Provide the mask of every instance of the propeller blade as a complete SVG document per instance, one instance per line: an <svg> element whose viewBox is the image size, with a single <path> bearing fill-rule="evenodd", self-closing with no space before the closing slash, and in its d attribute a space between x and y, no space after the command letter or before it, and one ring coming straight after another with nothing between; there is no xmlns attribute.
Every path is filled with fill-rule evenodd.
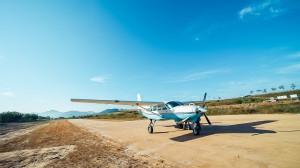
<svg viewBox="0 0 300 168"><path fill-rule="evenodd" d="M208 118L204 112L204 115L209 125L211 125L211 123L209 119Z"/></svg>
<svg viewBox="0 0 300 168"><path fill-rule="evenodd" d="M205 92L202 105L203 109L204 108L206 99L207 92L206 94Z"/></svg>

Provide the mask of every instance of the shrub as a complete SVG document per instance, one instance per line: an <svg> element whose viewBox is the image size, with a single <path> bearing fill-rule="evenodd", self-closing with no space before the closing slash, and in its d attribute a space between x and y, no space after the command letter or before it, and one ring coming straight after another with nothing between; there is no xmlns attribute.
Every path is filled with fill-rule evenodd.
<svg viewBox="0 0 300 168"><path fill-rule="evenodd" d="M0 122L2 123L17 122L34 121L38 121L36 120L40 117L38 115L34 114L25 114L17 112L2 112L4 113L0 113Z"/></svg>

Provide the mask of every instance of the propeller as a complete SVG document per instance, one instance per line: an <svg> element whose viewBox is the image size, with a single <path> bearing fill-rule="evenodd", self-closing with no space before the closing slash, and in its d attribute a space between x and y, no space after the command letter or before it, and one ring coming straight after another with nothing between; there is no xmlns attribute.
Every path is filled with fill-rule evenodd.
<svg viewBox="0 0 300 168"><path fill-rule="evenodd" d="M204 96L202 106L203 109L205 106L206 97L207 93L205 93ZM209 119L208 118L205 113L203 113L209 125L211 125L211 123ZM199 118L199 120L200 120L200 119Z"/></svg>
<svg viewBox="0 0 300 168"><path fill-rule="evenodd" d="M211 125L211 123L209 119L208 118L204 112L204 115L209 125Z"/></svg>
<svg viewBox="0 0 300 168"><path fill-rule="evenodd" d="M206 94L205 92L202 105L203 109L204 108L206 99L207 92Z"/></svg>

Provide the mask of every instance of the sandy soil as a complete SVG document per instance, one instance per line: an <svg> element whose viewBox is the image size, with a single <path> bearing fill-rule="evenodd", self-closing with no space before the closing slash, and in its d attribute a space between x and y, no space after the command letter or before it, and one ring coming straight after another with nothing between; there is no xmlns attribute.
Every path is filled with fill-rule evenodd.
<svg viewBox="0 0 300 168"><path fill-rule="evenodd" d="M203 119L202 131L200 136L194 136L190 130L183 130L174 128L174 121L158 121L155 126L153 135L147 132L148 120L118 122L95 120L74 119L69 121L74 124L93 133L95 135L102 135L126 147L125 151L136 156L142 156L162 160L167 164L182 167L295 167L299 167L300 163L300 114L262 114L260 115L240 115L218 116L210 116L213 126L209 127Z"/></svg>
<svg viewBox="0 0 300 168"><path fill-rule="evenodd" d="M160 160L149 158L142 156L135 156L128 152L124 152L125 148L119 144L100 135L96 135L87 131L85 131L65 120L58 121L55 121L45 126L38 128L31 132L23 135L20 135L17 130L15 137L7 140L0 144L0 167L73 167L150 167L172 167L172 166L164 163ZM59 130L57 129L59 125Z"/></svg>

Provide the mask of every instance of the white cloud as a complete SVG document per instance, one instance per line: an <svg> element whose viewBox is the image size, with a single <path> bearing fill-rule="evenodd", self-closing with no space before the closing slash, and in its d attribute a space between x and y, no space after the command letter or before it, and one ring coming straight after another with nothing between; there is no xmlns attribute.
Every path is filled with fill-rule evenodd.
<svg viewBox="0 0 300 168"><path fill-rule="evenodd" d="M275 17L281 14L285 11L285 9L281 9L280 6L281 5L280 0L264 0L266 1L261 1L250 6L243 8L239 13L239 15L240 19L244 20L245 18L253 16L255 17L260 16L265 17L263 18Z"/></svg>
<svg viewBox="0 0 300 168"><path fill-rule="evenodd" d="M277 68L277 73L280 74L290 74L299 73L300 69L300 63L299 63L297 64L296 64L285 67L278 69Z"/></svg>
<svg viewBox="0 0 300 168"><path fill-rule="evenodd" d="M0 94L3 96L11 97L15 97L15 96L13 92L6 91L8 92L4 92Z"/></svg>
<svg viewBox="0 0 300 168"><path fill-rule="evenodd" d="M229 72L229 70L215 69L217 70L212 70L208 71L200 72L193 73L182 77L177 76L176 78L175 76L176 79L169 80L168 82L172 82L170 83L177 82L185 82L194 81L209 77L211 75L219 73L225 73Z"/></svg>
<svg viewBox="0 0 300 168"><path fill-rule="evenodd" d="M289 57L296 58L300 58L300 51L297 52L289 55L287 56Z"/></svg>
<svg viewBox="0 0 300 168"><path fill-rule="evenodd" d="M101 83L105 82L105 78L103 77L94 77L90 79L92 81Z"/></svg>

